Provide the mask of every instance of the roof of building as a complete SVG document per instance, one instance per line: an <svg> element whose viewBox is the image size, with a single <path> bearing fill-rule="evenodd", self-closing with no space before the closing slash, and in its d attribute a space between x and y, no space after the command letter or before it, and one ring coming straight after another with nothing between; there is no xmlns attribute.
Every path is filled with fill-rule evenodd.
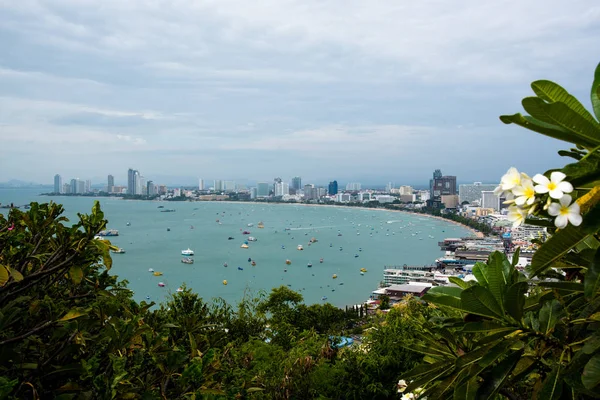
<svg viewBox="0 0 600 400"><path fill-rule="evenodd" d="M397 291L411 293L420 293L424 290L429 288L432 287L428 285L404 284L401 284L397 285L392 285L384 289L391 291Z"/></svg>

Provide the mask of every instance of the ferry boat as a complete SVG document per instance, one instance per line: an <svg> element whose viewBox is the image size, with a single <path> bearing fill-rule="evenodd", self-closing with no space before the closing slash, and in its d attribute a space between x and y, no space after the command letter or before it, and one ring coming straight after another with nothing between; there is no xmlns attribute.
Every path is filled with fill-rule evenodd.
<svg viewBox="0 0 600 400"><path fill-rule="evenodd" d="M190 257L186 257L182 258L181 262L185 264L192 264L194 263L194 259Z"/></svg>
<svg viewBox="0 0 600 400"><path fill-rule="evenodd" d="M182 255L187 256L192 256L194 255L194 251L189 248L186 250L182 250L181 253Z"/></svg>
<svg viewBox="0 0 600 400"><path fill-rule="evenodd" d="M105 230L101 231L96 235L104 237L107 236L119 236L119 231L114 229L109 229L111 230Z"/></svg>
<svg viewBox="0 0 600 400"><path fill-rule="evenodd" d="M123 254L127 252L122 248L119 248L115 250L112 250L112 253L119 254Z"/></svg>

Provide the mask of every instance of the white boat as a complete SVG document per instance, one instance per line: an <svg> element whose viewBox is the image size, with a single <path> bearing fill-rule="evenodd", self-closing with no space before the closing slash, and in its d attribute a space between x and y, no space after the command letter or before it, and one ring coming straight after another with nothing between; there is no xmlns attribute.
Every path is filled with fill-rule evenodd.
<svg viewBox="0 0 600 400"><path fill-rule="evenodd" d="M252 236L250 236L246 239L251 242L256 241L258 240L254 237Z"/></svg>
<svg viewBox="0 0 600 400"><path fill-rule="evenodd" d="M303 250L303 246L302 245L298 245L297 248L297 250Z"/></svg>
<svg viewBox="0 0 600 400"><path fill-rule="evenodd" d="M188 248L187 250L182 250L181 254L185 256L192 256L194 255L194 251Z"/></svg>
<svg viewBox="0 0 600 400"><path fill-rule="evenodd" d="M192 264L194 263L194 259L190 257L184 257L181 261L182 263L187 264Z"/></svg>
<svg viewBox="0 0 600 400"><path fill-rule="evenodd" d="M117 250L112 250L113 253L118 254L123 254L127 252L122 248L118 248Z"/></svg>

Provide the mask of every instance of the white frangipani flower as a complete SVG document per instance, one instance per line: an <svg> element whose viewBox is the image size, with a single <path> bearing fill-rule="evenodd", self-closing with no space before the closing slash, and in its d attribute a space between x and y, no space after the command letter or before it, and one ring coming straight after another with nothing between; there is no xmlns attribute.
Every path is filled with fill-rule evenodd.
<svg viewBox="0 0 600 400"><path fill-rule="evenodd" d="M556 217L555 222L556 227L562 229L566 227L569 222L575 226L579 226L582 222L582 217L580 213L580 208L579 204L575 202L571 204L572 199L570 195L565 195L560 198L559 203L551 203L548 209L548 214Z"/></svg>
<svg viewBox="0 0 600 400"><path fill-rule="evenodd" d="M521 175L517 169L511 166L507 172L501 179L500 190L505 191L510 191L516 186L520 185L521 181Z"/></svg>
<svg viewBox="0 0 600 400"><path fill-rule="evenodd" d="M535 202L535 196L536 192L533 183L532 179L522 179L520 185L512 189L512 193L516 196L515 201L516 205L520 206L524 206L526 204L529 206Z"/></svg>
<svg viewBox="0 0 600 400"><path fill-rule="evenodd" d="M557 199L561 199L565 193L569 193L573 191L573 186L569 182L563 181L566 175L559 171L555 171L551 173L550 180L545 176L541 174L537 174L533 177L533 181L539 185L535 185L535 191L540 194L549 193L550 197Z"/></svg>
<svg viewBox="0 0 600 400"><path fill-rule="evenodd" d="M508 219L513 224L513 228L515 228L524 223L525 220L527 216L527 210L516 206L512 206L508 208L507 220Z"/></svg>

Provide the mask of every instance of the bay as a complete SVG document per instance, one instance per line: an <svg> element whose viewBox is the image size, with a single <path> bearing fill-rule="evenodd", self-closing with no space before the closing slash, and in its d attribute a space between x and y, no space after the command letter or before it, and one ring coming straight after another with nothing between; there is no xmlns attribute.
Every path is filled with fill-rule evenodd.
<svg viewBox="0 0 600 400"><path fill-rule="evenodd" d="M464 227L428 217L391 211L344 207L249 203L211 202L176 202L132 201L113 198L39 196L40 189L0 189L0 203L22 205L32 201L43 202L53 201L64 205L66 217L75 222L79 213L89 213L95 200L99 200L110 229L119 229L119 236L109 238L112 243L127 250L125 254L113 254L113 273L128 281L136 299L160 302L184 283L207 300L220 296L234 305L247 292L254 293L283 285L300 292L307 304L326 301L340 307L365 301L383 278L383 267L394 265L431 265L442 253L436 243L445 238L467 236L471 232ZM194 250L194 264L181 264L181 251L188 248ZM248 236L241 233L247 229L257 241L248 243L248 250L240 247ZM164 274L160 278L147 271L151 268ZM161 212L160 205L177 211L168 213ZM264 222L264 229L258 229L258 222ZM366 268L368 272L360 275L360 268ZM254 260L257 266L252 266L248 259ZM5 214L9 211L0 208L0 213ZM311 237L319 241L309 244ZM165 288L157 287L163 281ZM296 250L301 244L304 250ZM291 265L285 263L289 258Z"/></svg>

